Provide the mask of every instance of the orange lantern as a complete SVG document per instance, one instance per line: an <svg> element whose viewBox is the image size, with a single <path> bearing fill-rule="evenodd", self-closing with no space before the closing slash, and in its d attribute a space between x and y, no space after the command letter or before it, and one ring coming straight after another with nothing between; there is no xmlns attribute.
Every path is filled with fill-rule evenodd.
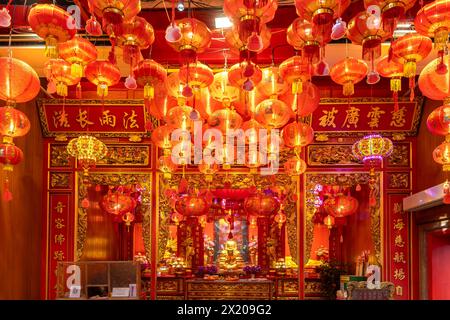
<svg viewBox="0 0 450 320"><path fill-rule="evenodd" d="M244 203L244 209L247 213L247 214L260 216L261 217L267 217L272 215L276 213L280 208L280 204L277 198L271 194L267 194L260 192L254 194L247 197Z"/></svg>
<svg viewBox="0 0 450 320"><path fill-rule="evenodd" d="M334 216L330 215L327 215L323 220L324 225L328 227L330 229L332 229L335 224L335 220Z"/></svg>
<svg viewBox="0 0 450 320"><path fill-rule="evenodd" d="M184 216L201 216L207 214L209 210L210 205L209 204L204 197L187 195L181 195L175 204L176 211Z"/></svg>
<svg viewBox="0 0 450 320"><path fill-rule="evenodd" d="M230 69L228 73L228 77L231 85L232 85L238 88L241 88L246 91L252 91L254 87L262 80L262 73L259 67L252 62L244 61L243 62L233 65Z"/></svg>
<svg viewBox="0 0 450 320"><path fill-rule="evenodd" d="M65 10L53 4L38 4L32 7L28 15L28 23L35 33L40 37L45 40L46 45L45 50L47 57L57 58L56 44L65 42L73 38L76 33L76 27L70 27L71 25L70 21L73 21L73 17Z"/></svg>
<svg viewBox="0 0 450 320"><path fill-rule="evenodd" d="M302 93L293 94L289 91L279 97L280 100L284 101L297 116L300 117L308 116L309 115L316 110L319 105L320 101L320 97L319 90L313 83L309 81L301 84L302 88Z"/></svg>
<svg viewBox="0 0 450 320"><path fill-rule="evenodd" d="M445 141L433 150L433 158L435 162L442 165L443 167L443 171L450 171L450 136L447 135Z"/></svg>
<svg viewBox="0 0 450 320"><path fill-rule="evenodd" d="M68 87L76 84L80 82L80 77L76 77L72 75L71 70L71 65L64 60L60 59L51 59L44 63L44 68L47 79L54 82L56 86L56 93L61 96L66 97L68 94Z"/></svg>
<svg viewBox="0 0 450 320"><path fill-rule="evenodd" d="M313 28L313 24L310 22L301 18L296 18L292 23L287 30L287 42L297 50L301 50L304 57L311 63L315 63L319 62L321 53L320 51L321 47L325 46L331 39L331 33L320 34Z"/></svg>
<svg viewBox="0 0 450 320"><path fill-rule="evenodd" d="M298 157L295 156L290 158L285 162L284 167L286 173L291 176L297 176L302 174L306 171L307 167L306 162L302 159Z"/></svg>
<svg viewBox="0 0 450 320"><path fill-rule="evenodd" d="M380 60L377 64L376 71L382 76L390 79L390 88L393 93L394 103L395 101L394 111L398 111L398 92L401 91L401 79L403 75L403 65L393 60L389 60L388 55Z"/></svg>
<svg viewBox="0 0 450 320"><path fill-rule="evenodd" d="M358 208L359 204L357 199L349 195L347 196L342 194L335 197L331 197L325 200L323 205L325 210L327 213L336 217L344 217L352 214L356 212Z"/></svg>
<svg viewBox="0 0 450 320"><path fill-rule="evenodd" d="M167 73L164 67L155 61L151 59L146 59L139 62L133 71L136 81L139 86L144 88L144 99L153 99L155 94L155 90L154 89L156 85L164 84L167 78Z"/></svg>
<svg viewBox="0 0 450 320"><path fill-rule="evenodd" d="M216 100L222 102L223 106L229 107L231 103L236 100L239 99L239 89L231 85L228 75L228 71L222 71L214 75L214 80L210 86L211 97Z"/></svg>
<svg viewBox="0 0 450 320"><path fill-rule="evenodd" d="M411 33L403 36L394 41L391 45L391 49L396 60L403 65L403 71L404 77L410 78L409 87L411 90L410 100L414 99L414 93L416 70L416 63L427 57L432 48L432 41L427 37L415 33Z"/></svg>
<svg viewBox="0 0 450 320"><path fill-rule="evenodd" d="M365 165L369 166L372 170L375 167L381 166L383 159L387 157L392 153L393 149L393 144L391 140L387 138L383 138L380 134L372 134L364 137L353 144L352 149L353 155L358 159L363 161Z"/></svg>
<svg viewBox="0 0 450 320"><path fill-rule="evenodd" d="M424 67L421 72L418 81L419 88L423 95L433 100L443 100L450 96L450 87L449 74L447 73L441 74L437 72L437 66L441 63L441 59L438 58L433 60ZM447 54L444 58L444 64L449 64L449 58Z"/></svg>
<svg viewBox="0 0 450 320"><path fill-rule="evenodd" d="M276 99L280 95L284 94L288 89L288 83L284 81L284 78L280 76L279 67L272 66L262 70L262 78L261 82L257 86L258 91L265 96L267 96Z"/></svg>
<svg viewBox="0 0 450 320"><path fill-rule="evenodd" d="M347 57L336 64L331 68L330 72L330 76L334 82L343 85L343 96L350 96L354 94L354 85L362 80L366 75L368 71L367 64L362 60L351 57Z"/></svg>
<svg viewBox="0 0 450 320"><path fill-rule="evenodd" d="M23 157L23 153L21 149L14 145L14 144L6 142L7 143L4 142L0 144L0 163L3 164L3 170L8 171L13 171L13 166L18 164L22 161Z"/></svg>
<svg viewBox="0 0 450 320"><path fill-rule="evenodd" d="M429 115L427 119L427 127L429 131L433 134L438 135L442 135L447 136L450 132L450 105L445 104L445 105L439 107L433 110Z"/></svg>
<svg viewBox="0 0 450 320"><path fill-rule="evenodd" d="M252 118L242 124L242 129L246 134L246 143L251 144L256 144L258 140L259 132L260 129L264 129L264 125L263 127L259 122Z"/></svg>
<svg viewBox="0 0 450 320"><path fill-rule="evenodd" d="M368 77L368 83L373 84L379 81L379 75L374 70L374 62L381 54L381 43L391 35L383 30L383 29L376 26L372 26L369 22L371 15L365 11L362 11L350 20L347 33L348 37L352 42L354 44L362 46L362 58L371 63L371 72Z"/></svg>
<svg viewBox="0 0 450 320"><path fill-rule="evenodd" d="M292 94L302 93L303 87L303 83L307 81L311 78L312 71L311 64L307 60L300 56L292 56L281 63L279 67L279 72L281 76L284 80L292 85Z"/></svg>
<svg viewBox="0 0 450 320"><path fill-rule="evenodd" d="M383 28L387 33L392 35L396 27L397 22L400 18L404 16L405 12L414 6L416 0L404 0L400 1L394 0L364 0L365 9L371 6L378 6L381 10L381 16L382 20Z"/></svg>
<svg viewBox="0 0 450 320"><path fill-rule="evenodd" d="M108 61L104 60L98 60L88 64L85 71L85 75L88 80L92 83L97 86L97 96L104 97L108 95L108 88L119 83L121 75L119 69L113 64Z"/></svg>
<svg viewBox="0 0 450 320"><path fill-rule="evenodd" d="M225 0L223 4L223 9L226 16L237 23L239 32L240 39L244 42L246 42L253 32L259 35L261 30L261 25L265 24L273 19L279 3L275 0L258 1L238 0Z"/></svg>
<svg viewBox="0 0 450 320"><path fill-rule="evenodd" d="M26 135L29 131L31 126L30 122L26 115L22 112L16 109L9 106L0 108L0 135L9 137L14 138Z"/></svg>
<svg viewBox="0 0 450 320"><path fill-rule="evenodd" d="M38 94L40 90L40 80L35 70L25 62L11 57L0 57L0 81L0 100L6 101L7 105L14 106L15 103L21 103L29 101L35 98Z"/></svg>
<svg viewBox="0 0 450 320"><path fill-rule="evenodd" d="M320 32L323 35L327 36L331 34L332 24L334 20L341 16L350 3L350 0L328 0L324 1L302 0L295 0L295 4L297 13L301 19L311 21Z"/></svg>
<svg viewBox="0 0 450 320"><path fill-rule="evenodd" d="M212 182L214 174L219 171L219 167L217 163L216 162L208 163L203 160L198 164L198 171L205 175L205 180L208 182Z"/></svg>
<svg viewBox="0 0 450 320"><path fill-rule="evenodd" d="M108 192L103 198L100 204L103 210L112 215L117 215L115 216L123 215L133 210L136 206L136 201L129 193L124 191L123 187L119 187L114 192L111 188Z"/></svg>
<svg viewBox="0 0 450 320"><path fill-rule="evenodd" d="M191 63L183 65L180 69L178 74L180 80L186 83L196 92L198 97L199 89L207 87L212 83L214 79L214 75L211 69L207 66L199 62L194 62L196 63ZM182 93L185 93L184 89Z"/></svg>
<svg viewBox="0 0 450 320"><path fill-rule="evenodd" d="M282 131L282 135L285 145L290 148L295 148L300 152L300 148L305 146L309 144L313 141L314 137L314 132L311 126L305 123L299 122L293 122L284 127Z"/></svg>
<svg viewBox="0 0 450 320"><path fill-rule="evenodd" d="M283 127L289 121L291 113L288 106L282 101L275 99L266 99L257 105L255 113L255 119L261 124L270 129Z"/></svg>
<svg viewBox="0 0 450 320"><path fill-rule="evenodd" d="M163 155L159 157L158 162L158 170L162 172L165 179L170 179L172 174L172 173L176 172L176 171L178 167L172 160L171 156L169 155Z"/></svg>
<svg viewBox="0 0 450 320"><path fill-rule="evenodd" d="M286 215L280 210L274 217L274 221L277 223L279 228L281 229L283 225L286 221Z"/></svg>
<svg viewBox="0 0 450 320"><path fill-rule="evenodd" d="M171 135L173 131L173 128L167 125L163 125L158 127L154 130L153 131L151 135L151 139L154 145L160 148L164 149L166 155L170 149L173 145L172 141L171 140Z"/></svg>
<svg viewBox="0 0 450 320"><path fill-rule="evenodd" d="M191 107L187 106L177 106L170 109L167 113L164 119L167 125L174 129L179 129L191 131L194 130L194 122L200 120L200 113Z"/></svg>
<svg viewBox="0 0 450 320"><path fill-rule="evenodd" d="M209 117L208 122L210 128L218 129L227 135L228 130L235 130L241 128L242 124L242 118L234 109L226 108L225 109L221 109L213 112L211 116Z"/></svg>
<svg viewBox="0 0 450 320"><path fill-rule="evenodd" d="M250 51L247 46L248 42L241 40L240 35L239 37L239 32L236 27L232 28L225 33L225 39L230 48L232 52L238 54L240 58L240 61L247 60L253 60L257 54L262 52L270 46L271 34L270 29L265 25L261 25L260 36L262 40L262 46L260 50L256 51Z"/></svg>
<svg viewBox="0 0 450 320"><path fill-rule="evenodd" d="M436 0L424 6L418 11L414 21L415 29L421 35L434 38L435 47L438 51L438 55L441 59L441 63L439 66L443 67L443 58L449 36L450 28L450 1L446 0ZM446 67L439 72L444 73L448 72Z"/></svg>
<svg viewBox="0 0 450 320"><path fill-rule="evenodd" d="M88 0L89 10L97 16L102 18L102 23L104 28L122 23L124 21L129 21L135 17L141 10L141 4L140 0L113 0L115 1L107 0Z"/></svg>
<svg viewBox="0 0 450 320"><path fill-rule="evenodd" d="M202 22L196 19L192 18L185 18L180 20L176 20L174 23L180 28L181 36L179 40L172 42L167 43L175 50L180 53L182 57L188 61L195 61L196 54L204 52L210 45L211 39L211 32L207 26Z"/></svg>
<svg viewBox="0 0 450 320"><path fill-rule="evenodd" d="M155 37L154 30L151 24L147 22L144 18L136 17L134 19L114 26L113 28L117 46L123 49L123 61L128 64L136 63L139 60L140 50L146 49L153 44Z"/></svg>
<svg viewBox="0 0 450 320"><path fill-rule="evenodd" d="M75 37L70 40L63 43L58 44L58 48L59 56L66 61L71 64L71 76L81 78L83 74L84 67L89 63L97 59L97 50L95 46L88 40L80 37Z"/></svg>
<svg viewBox="0 0 450 320"><path fill-rule="evenodd" d="M177 98L179 104L183 104L186 102L186 98L182 96L182 91L185 84L179 76L179 71L175 71L175 72L169 74L166 81L166 86L168 90L168 93L173 97Z"/></svg>

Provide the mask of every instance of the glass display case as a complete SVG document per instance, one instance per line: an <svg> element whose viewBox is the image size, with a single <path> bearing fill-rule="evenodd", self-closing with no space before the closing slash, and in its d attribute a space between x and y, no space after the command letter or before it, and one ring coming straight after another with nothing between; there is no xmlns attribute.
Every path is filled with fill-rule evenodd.
<svg viewBox="0 0 450 320"><path fill-rule="evenodd" d="M59 262L57 269L57 299L99 299L103 300L112 299L139 299L141 290L141 268L138 263L131 261L80 261L76 262Z"/></svg>

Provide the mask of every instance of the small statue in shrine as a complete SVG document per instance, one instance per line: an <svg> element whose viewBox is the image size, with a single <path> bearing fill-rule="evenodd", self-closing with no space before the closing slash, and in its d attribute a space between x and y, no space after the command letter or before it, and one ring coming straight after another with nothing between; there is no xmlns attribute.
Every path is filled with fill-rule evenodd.
<svg viewBox="0 0 450 320"><path fill-rule="evenodd" d="M193 267L192 266L192 261L194 253L194 249L193 242L192 238L186 238L186 239L184 242L185 252L185 256L186 266L189 268Z"/></svg>
<svg viewBox="0 0 450 320"><path fill-rule="evenodd" d="M214 242L210 239L208 235L205 235L204 243L205 253L205 260L207 265L213 265L214 263Z"/></svg>
<svg viewBox="0 0 450 320"><path fill-rule="evenodd" d="M278 239L278 229L277 224L273 224L270 230L270 236L267 240L266 245L267 254L270 260L270 264L273 268L274 267L276 262L277 262L278 257L277 253Z"/></svg>
<svg viewBox="0 0 450 320"><path fill-rule="evenodd" d="M228 270L232 270L240 268L243 264L243 259L238 249L237 242L232 238L231 238L226 241L224 251L223 249L219 257L219 266L224 269Z"/></svg>
<svg viewBox="0 0 450 320"><path fill-rule="evenodd" d="M256 236L253 236L252 239L249 244L249 249L250 265L257 265L257 245L258 247Z"/></svg>

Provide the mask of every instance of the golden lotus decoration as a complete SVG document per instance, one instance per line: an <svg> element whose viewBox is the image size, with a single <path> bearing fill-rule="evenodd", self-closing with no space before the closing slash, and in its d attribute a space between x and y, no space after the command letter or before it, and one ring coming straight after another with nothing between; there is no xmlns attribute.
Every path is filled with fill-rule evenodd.
<svg viewBox="0 0 450 320"><path fill-rule="evenodd" d="M91 167L95 167L97 161L105 157L107 153L107 148L105 144L101 141L94 137L89 135L83 135L76 138L72 139L67 146L67 150L69 154L77 159L79 164L83 168L85 177L88 175L88 171Z"/></svg>

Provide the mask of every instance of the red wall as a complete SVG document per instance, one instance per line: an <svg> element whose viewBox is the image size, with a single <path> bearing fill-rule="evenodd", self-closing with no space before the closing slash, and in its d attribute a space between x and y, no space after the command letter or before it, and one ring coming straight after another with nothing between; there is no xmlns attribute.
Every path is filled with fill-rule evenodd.
<svg viewBox="0 0 450 320"><path fill-rule="evenodd" d="M450 268L450 234L445 235L444 236L440 230L439 233L435 232L428 235L427 243L429 279L429 298L433 300L450 299L450 273L448 272Z"/></svg>

